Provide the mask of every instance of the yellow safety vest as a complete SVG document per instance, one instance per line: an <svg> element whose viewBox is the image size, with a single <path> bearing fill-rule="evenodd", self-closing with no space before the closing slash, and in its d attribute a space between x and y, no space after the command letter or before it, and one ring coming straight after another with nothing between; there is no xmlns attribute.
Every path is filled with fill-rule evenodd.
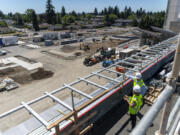
<svg viewBox="0 0 180 135"><path fill-rule="evenodd" d="M136 87L134 86L139 85L141 88L144 84L145 85L143 80L142 79L139 81L136 79L134 79L134 83L133 86Z"/></svg>
<svg viewBox="0 0 180 135"><path fill-rule="evenodd" d="M129 98L129 101L132 105L135 101L136 105L134 107L130 107L129 105L129 112L132 114L137 114L139 111L143 103L142 99L142 95L137 96L137 95L134 94L133 96Z"/></svg>

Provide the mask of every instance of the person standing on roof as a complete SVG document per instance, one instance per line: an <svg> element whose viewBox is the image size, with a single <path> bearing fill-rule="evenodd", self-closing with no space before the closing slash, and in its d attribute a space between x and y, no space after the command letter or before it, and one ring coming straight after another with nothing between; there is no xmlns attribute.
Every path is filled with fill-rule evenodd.
<svg viewBox="0 0 180 135"><path fill-rule="evenodd" d="M138 72L138 74L137 72L133 82L133 87L137 86L138 85L139 86L141 90L141 94L144 96L148 88L147 87L144 82L142 78L142 76L140 72Z"/></svg>
<svg viewBox="0 0 180 135"><path fill-rule="evenodd" d="M139 112L142 105L143 105L143 101L142 98L141 91L140 87L138 85L134 87L133 92L133 96L131 97L127 97L129 96L125 95L124 100L126 100L128 102L129 106L129 110L130 116L131 126L132 126L130 131L134 130L133 129L136 125L136 117Z"/></svg>

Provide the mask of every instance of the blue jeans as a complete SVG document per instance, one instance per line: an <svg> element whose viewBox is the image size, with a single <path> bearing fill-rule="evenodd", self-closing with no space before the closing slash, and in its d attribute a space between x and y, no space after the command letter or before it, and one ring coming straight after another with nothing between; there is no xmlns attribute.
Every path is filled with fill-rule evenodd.
<svg viewBox="0 0 180 135"><path fill-rule="evenodd" d="M142 93L143 97L148 89L147 87L143 85L141 88L141 95Z"/></svg>

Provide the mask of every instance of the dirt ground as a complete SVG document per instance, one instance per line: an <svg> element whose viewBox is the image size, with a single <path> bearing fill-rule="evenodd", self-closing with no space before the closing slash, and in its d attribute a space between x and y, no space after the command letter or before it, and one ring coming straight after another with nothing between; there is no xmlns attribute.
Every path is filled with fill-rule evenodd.
<svg viewBox="0 0 180 135"><path fill-rule="evenodd" d="M57 50L64 53L71 53L73 54L79 52L79 44L77 44L73 47L66 46L62 47L57 46L47 47L43 47L39 49L29 49L21 47L15 46L4 48L10 52L6 57L20 55L36 61L43 63L45 69L54 73L52 77L45 79L33 81L27 84L22 85L18 88L9 92L5 91L0 93L0 106L1 104L0 114L14 108L18 106L22 101L27 102L41 96L46 92L50 92L58 88L62 87L64 83L68 84L74 81L79 77L84 77L91 73L96 71L102 68L101 63L95 65L90 67L83 66L83 61L85 57L83 54L81 57L77 57L74 59L66 60L58 57L54 57L45 53L42 53L42 51ZM15 115L9 116L8 118L4 118L0 124L0 131L14 126L21 122L30 117L25 111L21 111ZM97 49L103 46L106 47L116 47L119 41L110 41L103 43L98 43L91 45L91 52L84 52L86 55L93 52ZM51 100L47 100L40 103L41 104L32 105L32 108L39 113L45 110L54 104ZM91 93L95 88L89 87L91 88L85 88L83 84L80 86L75 86L75 88L78 88L83 91L87 93ZM65 91L56 97L61 99L65 99L70 93ZM108 81L103 79L99 82L103 85ZM90 80L94 80L98 78L93 78Z"/></svg>
<svg viewBox="0 0 180 135"><path fill-rule="evenodd" d="M58 58L53 57L46 54L41 53L41 50L32 50L22 53L21 55L29 58L36 59L36 61L41 62L44 64L44 68L47 70L54 72L54 75L50 78L45 79L41 80L33 81L31 83L23 85L16 89L8 92L7 91L3 92L0 93L0 103L1 105L0 114L14 108L15 107L19 105L22 101L27 102L36 98L43 95L45 91L50 92L58 88L62 87L64 83L68 84L74 81L79 77L84 77L90 73L95 71L101 68L101 64L98 64L91 67L87 67L83 65L83 62L84 58L80 58L73 60L69 61ZM3 121L0 125L0 130L2 129L6 129L12 127L17 124L20 123L26 119L29 118L29 115L25 115L25 111L21 112L20 110L20 112L7 118L3 119ZM53 105L53 102L40 102L42 103L33 106L33 107L37 112L41 112L48 108L51 105ZM59 98L63 99L67 97L69 93L65 92L61 93Z"/></svg>

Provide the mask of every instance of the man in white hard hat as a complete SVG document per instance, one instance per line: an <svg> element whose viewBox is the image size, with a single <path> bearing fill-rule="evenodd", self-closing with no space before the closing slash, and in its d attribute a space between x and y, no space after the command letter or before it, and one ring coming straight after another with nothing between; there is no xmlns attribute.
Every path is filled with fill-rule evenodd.
<svg viewBox="0 0 180 135"><path fill-rule="evenodd" d="M129 110L130 116L131 126L132 126L131 130L128 131L132 131L132 130L136 125L136 117L139 112L141 107L143 104L143 102L141 92L141 88L137 85L136 85L133 90L133 96L131 97L127 97L129 96L125 95L124 100L126 100L129 105Z"/></svg>
<svg viewBox="0 0 180 135"><path fill-rule="evenodd" d="M136 87L134 86L139 85L141 90L141 94L144 96L148 88L147 87L144 82L142 78L142 76L140 72L139 72L137 73L136 74L136 75L134 79L133 87Z"/></svg>

